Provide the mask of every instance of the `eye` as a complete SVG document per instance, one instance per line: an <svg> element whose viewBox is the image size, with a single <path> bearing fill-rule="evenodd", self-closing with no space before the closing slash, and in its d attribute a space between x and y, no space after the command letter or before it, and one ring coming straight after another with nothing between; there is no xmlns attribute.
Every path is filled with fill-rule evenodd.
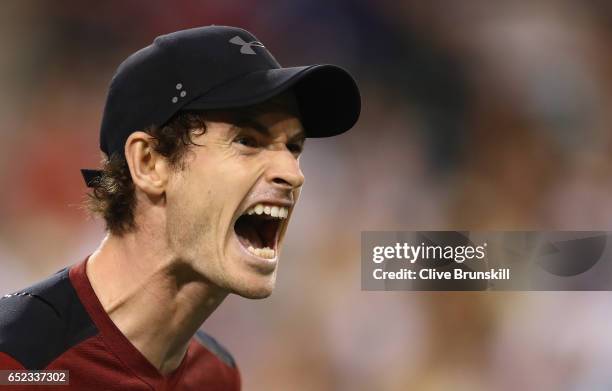
<svg viewBox="0 0 612 391"><path fill-rule="evenodd" d="M296 143L289 143L291 144L287 144L287 146L288 150L294 154L298 154L299 155L303 150L303 145Z"/></svg>
<svg viewBox="0 0 612 391"><path fill-rule="evenodd" d="M233 142L247 147L254 148L258 147L259 146L257 140L253 137L252 137L245 135L238 135L233 141Z"/></svg>

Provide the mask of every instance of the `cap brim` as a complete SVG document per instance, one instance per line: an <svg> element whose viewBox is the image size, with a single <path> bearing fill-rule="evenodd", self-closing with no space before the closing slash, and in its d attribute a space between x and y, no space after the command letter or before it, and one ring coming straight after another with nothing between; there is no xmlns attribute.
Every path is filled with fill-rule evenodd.
<svg viewBox="0 0 612 391"><path fill-rule="evenodd" d="M334 136L345 132L354 126L360 116L361 102L359 90L354 79L346 70L334 65L314 65L310 66L272 69L253 72L216 87L183 106L184 110L230 109L258 104L286 91L291 88L295 94L306 136L313 138ZM94 187L102 176L102 170L82 169L83 178L88 187Z"/></svg>
<svg viewBox="0 0 612 391"><path fill-rule="evenodd" d="M182 109L225 109L249 106L263 102L291 88L295 94L298 104L302 122L307 137L327 137L340 134L350 129L356 122L359 116L361 108L361 102L359 90L354 79L346 70L334 65L311 65L313 66L282 68L256 71L216 87L185 105Z"/></svg>

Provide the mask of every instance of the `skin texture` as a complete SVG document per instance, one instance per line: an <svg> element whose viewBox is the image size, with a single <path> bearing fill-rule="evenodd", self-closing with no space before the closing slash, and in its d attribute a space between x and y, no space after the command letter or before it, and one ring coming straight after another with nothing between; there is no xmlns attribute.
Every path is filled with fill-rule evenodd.
<svg viewBox="0 0 612 391"><path fill-rule="evenodd" d="M181 167L175 169L151 147L153 140L145 132L135 132L126 140L125 153L136 190L136 230L120 236L109 234L88 260L87 274L102 305L116 325L140 352L163 374L168 374L180 365L191 337L230 292L249 298L264 298L271 294L275 284L278 259L287 225L304 180L298 160L303 144L303 128L298 118L286 112L274 110L260 113L250 118L236 118L229 112L216 112L207 117L206 131L192 139L197 145L190 148ZM234 224L237 218L258 202L289 206L289 217L282 225L275 259L266 261L253 256L240 245L234 231Z"/></svg>

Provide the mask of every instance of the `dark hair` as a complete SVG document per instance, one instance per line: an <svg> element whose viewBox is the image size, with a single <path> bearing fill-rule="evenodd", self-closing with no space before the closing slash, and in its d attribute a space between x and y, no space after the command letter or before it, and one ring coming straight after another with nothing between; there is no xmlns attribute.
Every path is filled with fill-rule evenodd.
<svg viewBox="0 0 612 391"><path fill-rule="evenodd" d="M87 207L92 213L101 215L105 221L107 230L119 236L136 228L134 219L135 201L134 185L126 159L123 154L113 154L110 158L106 157L102 160L102 176L94 185L91 193L87 194ZM206 129L203 112L180 112L159 128L154 126L144 130L148 134L152 136L154 140L153 147L156 152L165 157L174 169L182 169L183 158L190 145L195 145L191 135L204 133Z"/></svg>
<svg viewBox="0 0 612 391"><path fill-rule="evenodd" d="M136 204L134 185L127 162L123 154L113 154L110 158L105 156L102 162L102 177L94 183L92 192L87 194L86 207L91 213L101 215L105 221L107 231L119 236L136 228L134 216ZM198 145L193 142L192 135L202 135L206 130L205 120L208 112L200 111L184 111L175 115L164 125L160 127L155 126L142 130L153 137L154 141L153 147L155 151L166 158L173 169L180 170L184 168L184 157L191 145ZM256 105L235 110L235 112L249 115L253 115L269 110L281 110L299 117L296 100L291 93L283 93L265 102Z"/></svg>

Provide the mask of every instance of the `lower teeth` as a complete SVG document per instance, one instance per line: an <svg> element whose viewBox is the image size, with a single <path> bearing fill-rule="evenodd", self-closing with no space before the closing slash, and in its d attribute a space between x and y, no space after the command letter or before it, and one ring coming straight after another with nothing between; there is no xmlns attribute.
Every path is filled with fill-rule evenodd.
<svg viewBox="0 0 612 391"><path fill-rule="evenodd" d="M262 248L255 248L249 245L248 249L251 253L257 256L268 259L273 259L275 256L275 250L268 247Z"/></svg>

